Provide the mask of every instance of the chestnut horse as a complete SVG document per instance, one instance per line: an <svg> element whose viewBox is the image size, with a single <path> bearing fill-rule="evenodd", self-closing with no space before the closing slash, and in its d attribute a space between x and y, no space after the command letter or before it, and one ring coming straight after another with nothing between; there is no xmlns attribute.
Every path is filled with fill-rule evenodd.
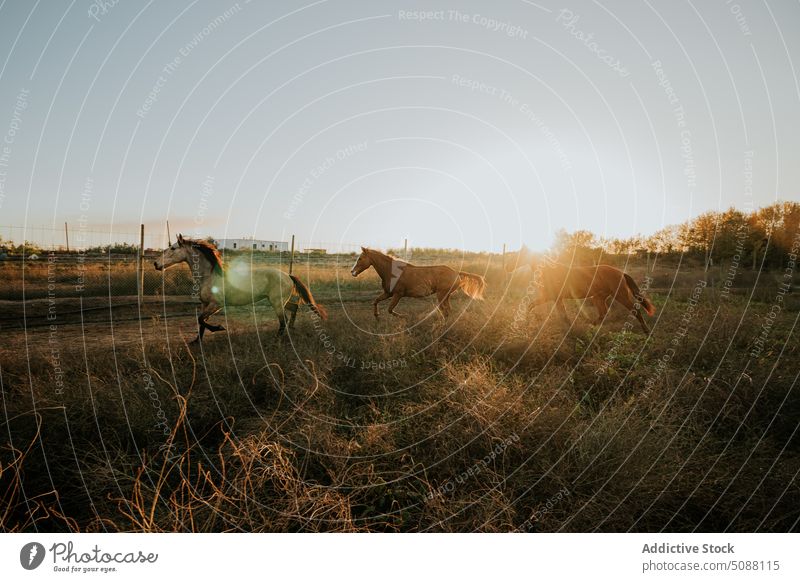
<svg viewBox="0 0 800 582"><path fill-rule="evenodd" d="M486 285L484 277L470 273L456 271L447 265L425 266L418 266L366 247L362 247L362 252L351 270L351 276L355 277L372 266L382 280L383 291L373 302L374 317L378 318L378 303L391 298L388 313L400 317L394 310L402 297L425 297L436 293L438 301L438 309L446 319L451 310L449 301L452 294L461 289L472 299L482 300Z"/></svg>
<svg viewBox="0 0 800 582"><path fill-rule="evenodd" d="M633 278L618 268L608 265L586 266L566 266L544 258L544 264L537 264L537 257L524 246L506 265L506 270L510 272L526 266L540 273L540 290L535 300L530 303L529 310L552 300L563 317L567 317L563 299L591 299L598 312L597 324L603 323L608 307L607 299L611 297L635 315L645 333L649 333L649 329L641 313L641 308L650 316L655 315L656 309L650 300L643 295Z"/></svg>
<svg viewBox="0 0 800 582"><path fill-rule="evenodd" d="M299 278L274 268L266 268L255 271L243 262L226 269L223 260L215 246L207 241L188 239L179 234L176 242L162 252L161 259L154 261L155 269L161 271L184 261L190 266L195 289L192 295L199 298L202 306L198 319L198 335L191 343L201 342L206 329L212 332L225 330L224 326L207 324L207 319L226 305L246 305L267 299L278 317L279 323L278 336L282 335L286 326L286 312L290 314L289 327L293 328L299 303L307 303L313 312L323 319L327 319L327 313L323 306L316 303L310 291Z"/></svg>

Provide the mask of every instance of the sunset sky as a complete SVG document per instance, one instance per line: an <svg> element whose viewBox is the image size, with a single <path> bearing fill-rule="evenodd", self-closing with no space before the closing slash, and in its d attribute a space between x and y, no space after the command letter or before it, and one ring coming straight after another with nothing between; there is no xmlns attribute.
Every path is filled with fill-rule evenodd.
<svg viewBox="0 0 800 582"><path fill-rule="evenodd" d="M169 219L173 233L287 240L292 234L308 242L398 246L406 236L411 245L476 250L547 246L558 229L587 229L605 237L648 233L712 209L751 208L800 197L800 39L798 2L574 2L556 5L528 2L361 2L323 1L303 3L215 2L30 2L15 0L0 4L0 140L0 224L21 227L83 222L103 231L135 231L141 221L154 233Z"/></svg>

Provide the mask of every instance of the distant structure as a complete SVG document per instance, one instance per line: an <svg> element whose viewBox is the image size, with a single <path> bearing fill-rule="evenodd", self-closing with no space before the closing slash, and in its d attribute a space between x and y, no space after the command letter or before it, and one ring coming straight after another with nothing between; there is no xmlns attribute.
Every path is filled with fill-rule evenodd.
<svg viewBox="0 0 800 582"><path fill-rule="evenodd" d="M232 238L216 239L217 249L232 250L242 250L274 252L290 250L288 242L257 239L249 237L243 238Z"/></svg>
<svg viewBox="0 0 800 582"><path fill-rule="evenodd" d="M322 255L327 254L327 250L323 248L307 248L302 251L304 254L315 255Z"/></svg>

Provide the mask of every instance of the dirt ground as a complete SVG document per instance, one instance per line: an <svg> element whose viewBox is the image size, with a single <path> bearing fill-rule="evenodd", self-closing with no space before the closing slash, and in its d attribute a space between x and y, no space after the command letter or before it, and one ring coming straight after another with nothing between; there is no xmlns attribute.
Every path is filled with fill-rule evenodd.
<svg viewBox="0 0 800 582"><path fill-rule="evenodd" d="M8 352L23 348L31 355L36 352L46 352L54 347L63 348L70 345L83 345L87 348L149 343L154 340L187 341L194 339L197 330L196 309L199 304L186 297L169 297L147 298L140 309L135 296L95 297L83 299L61 299L51 305L46 298L24 302L0 300L0 350ZM211 323L224 325L228 333L252 332L257 328L263 334L276 334L278 324L274 312L268 302L261 302L253 306L228 308L211 317ZM376 293L359 293L344 300L338 296L321 296L316 299L328 308L332 322L353 320L356 326L373 325L371 302ZM410 317L411 321L396 320L385 314L386 302L382 307L382 326L412 323L423 318L435 308L434 297L428 300L406 300L399 310ZM301 307L297 320L298 330L311 326L308 307ZM205 341L214 341L214 334L207 332Z"/></svg>

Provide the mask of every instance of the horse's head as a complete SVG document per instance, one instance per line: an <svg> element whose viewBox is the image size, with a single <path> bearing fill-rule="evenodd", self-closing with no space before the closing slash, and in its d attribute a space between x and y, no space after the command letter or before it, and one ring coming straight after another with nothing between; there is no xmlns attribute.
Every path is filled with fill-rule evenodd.
<svg viewBox="0 0 800 582"><path fill-rule="evenodd" d="M362 246L362 251L351 270L351 276L356 277L361 273L367 269L372 265L372 261L368 253L368 249Z"/></svg>
<svg viewBox="0 0 800 582"><path fill-rule="evenodd" d="M510 273L527 266L532 266L535 258L533 254L524 244L518 252L510 254L505 263L505 270Z"/></svg>
<svg viewBox="0 0 800 582"><path fill-rule="evenodd" d="M155 269L160 271L179 263L189 261L190 250L188 244L184 239L180 233L176 242L162 252L161 258L153 262Z"/></svg>

